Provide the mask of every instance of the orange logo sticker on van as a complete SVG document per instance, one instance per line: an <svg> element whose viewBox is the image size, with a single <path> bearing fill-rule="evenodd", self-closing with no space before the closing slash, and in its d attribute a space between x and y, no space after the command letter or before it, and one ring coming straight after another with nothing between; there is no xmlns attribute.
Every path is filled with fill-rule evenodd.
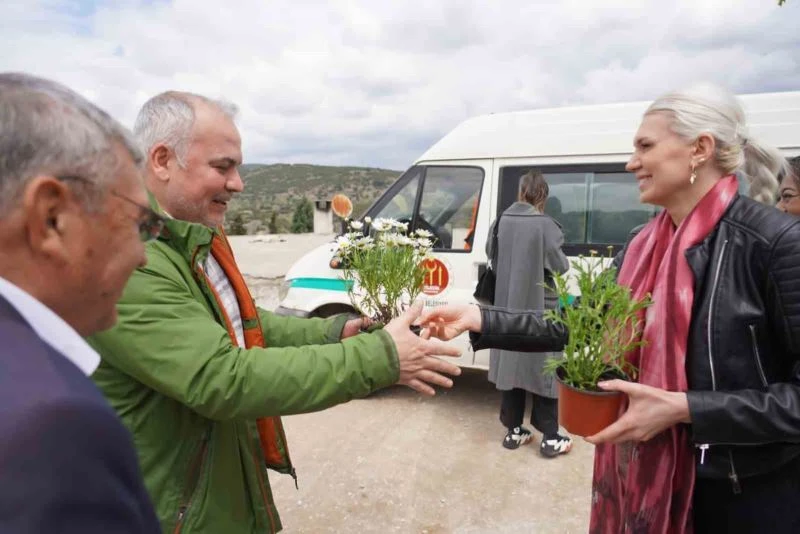
<svg viewBox="0 0 800 534"><path fill-rule="evenodd" d="M449 283L449 271L443 262L438 259L435 258L422 261L426 272L424 276L422 292L427 295L437 295L446 289Z"/></svg>

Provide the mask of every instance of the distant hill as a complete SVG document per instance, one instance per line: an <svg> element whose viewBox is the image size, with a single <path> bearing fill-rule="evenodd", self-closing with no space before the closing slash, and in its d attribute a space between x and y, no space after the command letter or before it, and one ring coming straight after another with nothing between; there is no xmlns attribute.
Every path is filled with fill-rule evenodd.
<svg viewBox="0 0 800 534"><path fill-rule="evenodd" d="M226 219L228 226L238 215L250 232L267 230L274 211L278 232L287 232L290 226L292 215L298 202L304 197L311 201L327 200L339 192L347 195L353 202L355 216L359 215L403 172L376 168L340 167L300 164L243 164L239 170L245 185L244 192L236 196L230 205Z"/></svg>

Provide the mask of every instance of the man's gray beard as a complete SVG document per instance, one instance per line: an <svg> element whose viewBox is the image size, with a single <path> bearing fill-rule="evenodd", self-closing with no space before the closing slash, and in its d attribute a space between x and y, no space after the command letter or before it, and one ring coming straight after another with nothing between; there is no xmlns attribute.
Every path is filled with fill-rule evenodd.
<svg viewBox="0 0 800 534"><path fill-rule="evenodd" d="M191 201L181 195L176 199L176 203L182 213L203 214L207 211L202 204ZM222 225L225 219L225 215L224 213L222 219L218 224L210 221L204 218L201 220L187 220L190 222L204 225L212 229Z"/></svg>

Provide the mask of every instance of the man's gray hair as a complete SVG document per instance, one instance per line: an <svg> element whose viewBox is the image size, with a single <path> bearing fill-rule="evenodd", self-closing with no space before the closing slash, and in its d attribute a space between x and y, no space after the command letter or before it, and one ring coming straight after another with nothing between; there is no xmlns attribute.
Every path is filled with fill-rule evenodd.
<svg viewBox="0 0 800 534"><path fill-rule="evenodd" d="M135 120L134 133L147 154L157 145L162 144L173 151L180 166L185 167L185 160L191 140L191 133L195 118L195 105L201 103L217 108L231 120L235 119L238 109L236 105L223 100L214 100L195 93L172 91L168 91L153 97L144 104Z"/></svg>
<svg viewBox="0 0 800 534"><path fill-rule="evenodd" d="M75 176L96 185L92 191L83 191L79 196L87 209L99 209L93 203L98 201L108 185L115 180L119 161L115 151L118 145L128 152L137 166L143 164L143 154L130 132L101 109L61 84L45 79L22 73L0 73L0 217L5 216L16 202L30 179L40 175L47 175L56 177Z"/></svg>
<svg viewBox="0 0 800 534"><path fill-rule="evenodd" d="M763 203L772 204L778 187L778 175L787 170L787 162L776 148L761 143L748 132L745 113L738 99L725 89L709 84L700 84L686 90L669 93L659 98L651 104L646 113L665 112L671 116L672 122L671 127L674 132L688 141L694 141L704 134L712 135L716 142L714 160L723 172L732 173L741 172L750 185L750 196Z"/></svg>

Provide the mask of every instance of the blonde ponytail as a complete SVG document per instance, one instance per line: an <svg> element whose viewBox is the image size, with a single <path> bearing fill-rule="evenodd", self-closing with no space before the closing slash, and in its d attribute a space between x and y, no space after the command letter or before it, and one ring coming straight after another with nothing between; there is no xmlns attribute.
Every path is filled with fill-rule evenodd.
<svg viewBox="0 0 800 534"><path fill-rule="evenodd" d="M775 201L775 197L779 184L779 177L790 170L786 160L777 149L760 144L750 138L746 138L743 147L744 162L742 168L743 174L750 184L749 195L753 199L766 204L772 205Z"/></svg>

